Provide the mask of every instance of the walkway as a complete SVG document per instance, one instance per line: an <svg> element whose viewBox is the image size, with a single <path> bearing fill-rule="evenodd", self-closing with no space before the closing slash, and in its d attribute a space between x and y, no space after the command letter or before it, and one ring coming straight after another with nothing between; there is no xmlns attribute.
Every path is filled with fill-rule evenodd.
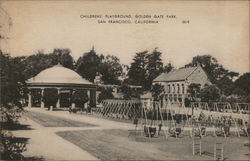
<svg viewBox="0 0 250 161"><path fill-rule="evenodd" d="M96 125L98 126L74 127L45 127L32 120L27 117L24 117L20 120L22 124L30 125L31 130L22 130L14 131L13 134L18 137L23 137L30 138L27 147L27 151L22 154L26 157L41 157L47 160L99 160L93 156L75 145L71 143L56 135L56 132L63 131L81 130L100 129L132 129L133 125L125 123L117 122L112 121L99 118L95 118L84 115L70 114L66 111L47 111L44 109L26 108L27 111L35 112L44 114L52 116L55 116L70 120Z"/></svg>

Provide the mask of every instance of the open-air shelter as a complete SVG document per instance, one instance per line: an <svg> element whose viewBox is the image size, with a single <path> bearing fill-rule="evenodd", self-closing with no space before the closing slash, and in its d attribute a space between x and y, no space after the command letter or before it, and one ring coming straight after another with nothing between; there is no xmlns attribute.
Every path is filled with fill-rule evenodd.
<svg viewBox="0 0 250 161"><path fill-rule="evenodd" d="M59 64L52 67L46 69L42 71L34 77L29 79L26 81L28 89L29 89L28 100L28 107L32 107L37 106L44 108L44 100L43 102L44 90L47 88L53 88L57 89L58 99L56 106L56 108L60 108L73 106L73 104L71 100L71 96L74 91L78 89L86 90L88 95L89 100L88 104L92 107L95 106L96 102L96 85L87 80L83 78L78 74L74 71L70 69L64 67L60 64ZM36 94L36 98L34 97Z"/></svg>

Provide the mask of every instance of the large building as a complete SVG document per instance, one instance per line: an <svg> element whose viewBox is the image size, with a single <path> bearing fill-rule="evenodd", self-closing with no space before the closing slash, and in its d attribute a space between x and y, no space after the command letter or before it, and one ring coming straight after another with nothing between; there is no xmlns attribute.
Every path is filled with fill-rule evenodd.
<svg viewBox="0 0 250 161"><path fill-rule="evenodd" d="M173 103L184 103L185 99L189 97L189 95L187 91L189 85L193 83L198 84L200 84L202 88L205 84L211 84L209 80L207 75L200 65L194 67L182 68L174 70L168 73L163 73L153 80L153 84L159 83L160 84L164 86L164 93L165 91L164 97L164 101L169 101Z"/></svg>

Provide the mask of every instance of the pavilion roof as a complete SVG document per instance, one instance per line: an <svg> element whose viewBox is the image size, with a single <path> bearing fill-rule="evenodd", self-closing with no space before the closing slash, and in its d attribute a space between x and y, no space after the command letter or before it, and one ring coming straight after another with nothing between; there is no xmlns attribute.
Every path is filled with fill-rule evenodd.
<svg viewBox="0 0 250 161"><path fill-rule="evenodd" d="M89 81L83 78L78 74L74 71L70 69L66 68L59 64L49 68L48 68L42 71L34 77L27 80L26 83L29 84L74 84L83 85L83 84L87 85L91 85L93 84Z"/></svg>

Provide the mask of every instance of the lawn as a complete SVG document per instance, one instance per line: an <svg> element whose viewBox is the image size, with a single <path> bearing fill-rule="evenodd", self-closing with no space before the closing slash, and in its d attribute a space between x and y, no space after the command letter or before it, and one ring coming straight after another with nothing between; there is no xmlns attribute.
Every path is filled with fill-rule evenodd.
<svg viewBox="0 0 250 161"><path fill-rule="evenodd" d="M57 134L63 138L78 146L84 150L90 153L94 156L102 160L174 160L213 160L213 151L214 143L218 142L222 142L224 146L224 154L225 158L231 160L235 160L240 159L249 160L249 142L247 138L243 137L239 138L235 137L228 138L208 136L202 139L202 156L192 156L192 139L186 136L182 138L178 138L170 137L166 140L164 137L148 139L140 135L136 137L132 136L128 137L129 136L129 132L125 130L89 130L87 131L68 131L58 132Z"/></svg>
<svg viewBox="0 0 250 161"><path fill-rule="evenodd" d="M97 126L92 124L81 122L80 122L72 120L59 117L49 115L36 112L34 112L28 111L25 115L34 121L45 127L86 127Z"/></svg>

